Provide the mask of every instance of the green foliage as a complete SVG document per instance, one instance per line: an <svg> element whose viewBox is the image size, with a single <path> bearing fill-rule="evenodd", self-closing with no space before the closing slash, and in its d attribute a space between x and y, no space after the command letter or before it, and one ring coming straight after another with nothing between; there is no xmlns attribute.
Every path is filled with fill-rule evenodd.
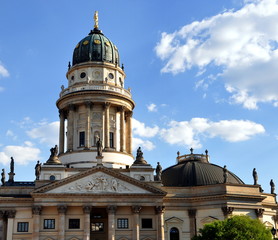
<svg viewBox="0 0 278 240"><path fill-rule="evenodd" d="M226 219L222 221L215 221L211 223L205 225L204 228L199 230L200 235L194 237L192 240L272 240L272 235L270 229L266 228L258 219L252 219L248 216L233 216L233 217Z"/></svg>

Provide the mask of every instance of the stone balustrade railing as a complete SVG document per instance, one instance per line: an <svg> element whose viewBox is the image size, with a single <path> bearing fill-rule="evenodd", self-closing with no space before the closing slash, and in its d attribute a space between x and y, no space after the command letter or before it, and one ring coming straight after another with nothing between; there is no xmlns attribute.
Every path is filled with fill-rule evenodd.
<svg viewBox="0 0 278 240"><path fill-rule="evenodd" d="M126 96L131 98L131 94L130 91L123 88L113 86L105 85L90 85L88 86L74 86L67 88L63 89L60 93L60 97L61 97L73 92L91 90L101 90L114 92L119 93Z"/></svg>

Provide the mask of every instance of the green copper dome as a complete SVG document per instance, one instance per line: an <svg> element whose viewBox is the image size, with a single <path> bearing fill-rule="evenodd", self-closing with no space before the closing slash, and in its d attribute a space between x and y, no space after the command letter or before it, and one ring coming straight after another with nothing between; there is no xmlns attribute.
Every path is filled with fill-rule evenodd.
<svg viewBox="0 0 278 240"><path fill-rule="evenodd" d="M106 37L103 34L98 28L94 28L89 34L89 35L82 39L76 46L74 50L73 57L72 66L73 66L80 63L91 62L105 62L114 64L119 65L119 55L117 47Z"/></svg>

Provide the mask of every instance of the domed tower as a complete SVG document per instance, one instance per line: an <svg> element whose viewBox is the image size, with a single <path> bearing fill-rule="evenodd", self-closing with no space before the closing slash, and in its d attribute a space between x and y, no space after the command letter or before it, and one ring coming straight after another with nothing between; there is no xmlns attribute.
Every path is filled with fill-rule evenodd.
<svg viewBox="0 0 278 240"><path fill-rule="evenodd" d="M69 63L69 68L66 74L68 81L68 88L63 87L59 98L56 103L59 110L60 116L59 153L59 159L64 164L73 167L93 167L97 162L98 150L102 149L101 158L104 166L118 168L133 164L132 147L132 131L131 120L132 114L135 104L132 99L130 91L124 88L125 74L123 67L120 67L120 59L118 49L102 32L98 26L98 15L96 11L94 18L95 22L94 29L90 31L89 35L82 39L76 46L73 53L72 66ZM96 144L101 144L100 149Z"/></svg>

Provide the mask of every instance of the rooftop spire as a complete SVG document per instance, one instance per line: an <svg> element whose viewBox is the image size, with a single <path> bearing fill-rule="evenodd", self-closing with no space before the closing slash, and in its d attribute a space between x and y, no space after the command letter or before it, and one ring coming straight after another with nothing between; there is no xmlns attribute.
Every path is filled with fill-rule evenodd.
<svg viewBox="0 0 278 240"><path fill-rule="evenodd" d="M98 24L98 11L95 11L94 16L94 23L95 21L94 28L97 29L98 29L99 25Z"/></svg>

